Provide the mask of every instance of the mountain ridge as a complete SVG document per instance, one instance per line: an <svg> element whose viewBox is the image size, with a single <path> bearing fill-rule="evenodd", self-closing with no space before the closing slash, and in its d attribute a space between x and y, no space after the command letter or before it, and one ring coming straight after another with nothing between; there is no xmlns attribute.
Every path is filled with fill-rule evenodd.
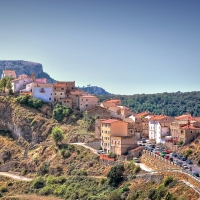
<svg viewBox="0 0 200 200"><path fill-rule="evenodd" d="M51 78L49 74L43 71L43 67L42 64L35 62L26 61L22 60L0 60L0 74L2 74L3 70L15 70L17 76L21 75L19 74L23 74L32 75L30 74L35 73L37 78L45 78L47 79L47 83L52 83L56 82L56 80L52 78Z"/></svg>

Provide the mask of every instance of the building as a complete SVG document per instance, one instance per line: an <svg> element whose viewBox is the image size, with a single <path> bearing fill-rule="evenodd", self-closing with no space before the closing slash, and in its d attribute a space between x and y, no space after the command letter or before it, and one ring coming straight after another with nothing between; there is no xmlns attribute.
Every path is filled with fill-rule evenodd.
<svg viewBox="0 0 200 200"><path fill-rule="evenodd" d="M111 139L111 152L115 153L117 155L123 155L128 153L128 151L136 147L137 147L137 140L134 136L130 135L131 136L112 136Z"/></svg>
<svg viewBox="0 0 200 200"><path fill-rule="evenodd" d="M90 95L86 95L88 96L80 96L79 99L79 107L80 111L84 111L88 109L90 109L98 105L98 98L96 96Z"/></svg>
<svg viewBox="0 0 200 200"><path fill-rule="evenodd" d="M23 77L12 80L11 83L12 89L14 93L20 92L20 90L22 90L26 89L26 85L33 82L33 80L31 76L23 76Z"/></svg>
<svg viewBox="0 0 200 200"><path fill-rule="evenodd" d="M35 98L41 100L45 102L52 102L53 100L53 85L51 84L42 84L34 83L32 87L33 89L33 98Z"/></svg>
<svg viewBox="0 0 200 200"><path fill-rule="evenodd" d="M11 78L16 79L17 78L15 70L3 70L2 75L1 79L2 78L7 77L13 77Z"/></svg>
<svg viewBox="0 0 200 200"><path fill-rule="evenodd" d="M164 140L165 136L169 136L170 134L170 124L173 120L173 118L168 116L162 115L155 115L149 119L149 139L151 140L155 140L156 143L164 143Z"/></svg>
<svg viewBox="0 0 200 200"><path fill-rule="evenodd" d="M101 121L101 145L103 150L107 153L113 152L114 153L118 155L125 154L125 152L128 152L128 150L136 146L137 146L137 140L135 136L128 133L130 132L129 128L131 128L127 122L122 121L114 119L107 119L109 120ZM113 145L112 142L112 140L113 141Z"/></svg>
<svg viewBox="0 0 200 200"><path fill-rule="evenodd" d="M121 106L121 100L115 99L109 99L111 100L103 101L100 105L100 106L108 109L113 109L117 107L117 106Z"/></svg>
<svg viewBox="0 0 200 200"><path fill-rule="evenodd" d="M197 118L192 117L190 114L186 114L181 116L175 117L175 120L170 124L170 128L172 139L173 142L176 143L182 141L184 145L189 143L193 141L195 139L200 135L200 123L199 118L195 117Z"/></svg>

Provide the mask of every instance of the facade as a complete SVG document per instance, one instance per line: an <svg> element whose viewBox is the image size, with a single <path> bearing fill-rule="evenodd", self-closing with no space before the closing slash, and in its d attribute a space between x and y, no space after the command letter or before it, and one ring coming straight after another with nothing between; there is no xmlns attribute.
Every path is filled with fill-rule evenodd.
<svg viewBox="0 0 200 200"><path fill-rule="evenodd" d="M79 107L80 111L84 111L88 109L92 108L98 105L98 98L96 96L90 95L86 95L88 96L80 96L79 99Z"/></svg>
<svg viewBox="0 0 200 200"><path fill-rule="evenodd" d="M33 88L33 98L35 98L41 100L45 102L52 102L53 100L53 85L51 84L40 84L34 83Z"/></svg>
<svg viewBox="0 0 200 200"><path fill-rule="evenodd" d="M155 116L150 118L149 121L149 139L151 140L155 140L156 143L160 143L165 141L164 140L165 136L169 136L170 134L170 128L169 130L170 124L173 120L173 119L174 118L163 115L158 115L160 116Z"/></svg>
<svg viewBox="0 0 200 200"><path fill-rule="evenodd" d="M171 132L172 140L174 143L181 141L182 141L184 145L189 143L193 141L195 139L200 135L200 123L198 118L193 118L190 114L186 114L181 116L175 117L175 121L170 124L170 128Z"/></svg>
<svg viewBox="0 0 200 200"><path fill-rule="evenodd" d="M3 70L2 75L1 79L2 78L7 77L13 77L11 78L16 79L17 78L15 70Z"/></svg>
<svg viewBox="0 0 200 200"><path fill-rule="evenodd" d="M137 147L137 139L133 136L115 136L113 137L112 135L111 140L111 152L115 153L117 155L123 155L129 153L127 152L133 148Z"/></svg>
<svg viewBox="0 0 200 200"><path fill-rule="evenodd" d="M101 121L101 145L103 150L107 153L113 152L119 155L125 154L128 150L137 146L137 140L135 136L131 131L132 130L132 126L128 126L130 125L126 122L114 119L107 119L109 120ZM113 145L112 143L113 140Z"/></svg>
<svg viewBox="0 0 200 200"><path fill-rule="evenodd" d="M31 76L26 76L28 77L23 76L25 77L15 79L11 81L11 83L12 89L14 93L20 92L20 90L24 90L26 87L26 85L33 82L33 80Z"/></svg>

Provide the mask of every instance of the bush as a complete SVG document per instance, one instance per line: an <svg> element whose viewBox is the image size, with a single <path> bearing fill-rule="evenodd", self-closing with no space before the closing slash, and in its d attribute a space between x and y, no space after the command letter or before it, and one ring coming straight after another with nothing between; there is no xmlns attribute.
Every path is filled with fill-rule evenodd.
<svg viewBox="0 0 200 200"><path fill-rule="evenodd" d="M60 142L64 139L63 130L61 129L57 126L53 128L51 134L51 135L53 139L56 144L57 146L59 141Z"/></svg>
<svg viewBox="0 0 200 200"><path fill-rule="evenodd" d="M59 105L61 104L56 104L55 108L54 106L53 114L53 118L59 121L62 121L64 117L66 117L71 116L69 115L73 112L72 109L69 108L65 106Z"/></svg>
<svg viewBox="0 0 200 200"><path fill-rule="evenodd" d="M44 187L45 185L45 180L41 177L39 177L34 180L32 182L31 186L35 189L39 189Z"/></svg>
<svg viewBox="0 0 200 200"><path fill-rule="evenodd" d="M39 191L39 192L40 195L44 195L49 196L47 195L53 194L54 190L52 186L51 185L47 185L49 186L46 186Z"/></svg>
<svg viewBox="0 0 200 200"><path fill-rule="evenodd" d="M115 191L111 191L109 195L109 198L107 199L112 200L120 200L121 199L121 195L119 191L117 190L113 190Z"/></svg>
<svg viewBox="0 0 200 200"><path fill-rule="evenodd" d="M156 193L156 189L150 189L148 193L148 198L153 200Z"/></svg>
<svg viewBox="0 0 200 200"><path fill-rule="evenodd" d="M7 187L3 186L1 186L0 189L0 193L4 193L8 191Z"/></svg>
<svg viewBox="0 0 200 200"><path fill-rule="evenodd" d="M107 175L107 176L109 179L109 183L110 185L115 187L116 186L120 183L123 179L124 166L122 165L117 165L112 167Z"/></svg>
<svg viewBox="0 0 200 200"><path fill-rule="evenodd" d="M138 165L134 168L134 172L137 173L140 171L140 166Z"/></svg>
<svg viewBox="0 0 200 200"><path fill-rule="evenodd" d="M71 155L70 151L65 149L62 149L60 152L64 159L65 158L69 158Z"/></svg>
<svg viewBox="0 0 200 200"><path fill-rule="evenodd" d="M193 153L194 152L190 149L188 149L184 152L183 156L187 158L189 155Z"/></svg>
<svg viewBox="0 0 200 200"><path fill-rule="evenodd" d="M164 179L164 183L163 183L166 188L173 180L173 177L169 176Z"/></svg>
<svg viewBox="0 0 200 200"><path fill-rule="evenodd" d="M33 98L28 95L23 95L18 97L17 98L17 102L23 105L26 105L33 108L37 108L36 109L42 106L43 105L43 101L39 100L40 99Z"/></svg>

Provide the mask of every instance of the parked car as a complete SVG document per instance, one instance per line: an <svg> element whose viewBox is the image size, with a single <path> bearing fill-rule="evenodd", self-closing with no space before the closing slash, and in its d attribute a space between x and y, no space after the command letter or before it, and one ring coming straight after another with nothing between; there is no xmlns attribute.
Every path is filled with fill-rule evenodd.
<svg viewBox="0 0 200 200"><path fill-rule="evenodd" d="M177 157L177 155L175 152L173 153L172 154L173 157Z"/></svg>
<svg viewBox="0 0 200 200"><path fill-rule="evenodd" d="M146 138L143 138L141 139L143 143L146 143Z"/></svg>
<svg viewBox="0 0 200 200"><path fill-rule="evenodd" d="M197 172L193 172L193 176L199 177L199 173Z"/></svg>
<svg viewBox="0 0 200 200"><path fill-rule="evenodd" d="M106 153L102 150L98 150L97 153L99 154L103 154Z"/></svg>
<svg viewBox="0 0 200 200"><path fill-rule="evenodd" d="M186 159L186 163L190 164L194 164L193 163L192 161L188 159L187 161Z"/></svg>
<svg viewBox="0 0 200 200"><path fill-rule="evenodd" d="M164 158L167 159L169 158L169 155L165 155Z"/></svg>
<svg viewBox="0 0 200 200"><path fill-rule="evenodd" d="M186 161L186 158L184 157L179 158L183 161Z"/></svg>
<svg viewBox="0 0 200 200"><path fill-rule="evenodd" d="M168 158L169 161L173 162L173 158L171 157Z"/></svg>
<svg viewBox="0 0 200 200"><path fill-rule="evenodd" d="M181 168L183 166L183 162L179 162L177 163Z"/></svg>
<svg viewBox="0 0 200 200"><path fill-rule="evenodd" d="M177 158L180 159L183 157L179 154L177 154Z"/></svg>
<svg viewBox="0 0 200 200"><path fill-rule="evenodd" d="M185 164L183 164L183 168L185 169L189 169L187 165Z"/></svg>
<svg viewBox="0 0 200 200"><path fill-rule="evenodd" d="M148 150L152 152L154 149L155 148L149 147L148 146Z"/></svg>
<svg viewBox="0 0 200 200"><path fill-rule="evenodd" d="M178 165L179 161L178 160L174 160L174 163Z"/></svg>
<svg viewBox="0 0 200 200"><path fill-rule="evenodd" d="M167 153L165 154L169 154L171 152L167 149L166 149L163 151Z"/></svg>
<svg viewBox="0 0 200 200"><path fill-rule="evenodd" d="M166 152L161 152L160 155L162 157L164 157L166 154Z"/></svg>

